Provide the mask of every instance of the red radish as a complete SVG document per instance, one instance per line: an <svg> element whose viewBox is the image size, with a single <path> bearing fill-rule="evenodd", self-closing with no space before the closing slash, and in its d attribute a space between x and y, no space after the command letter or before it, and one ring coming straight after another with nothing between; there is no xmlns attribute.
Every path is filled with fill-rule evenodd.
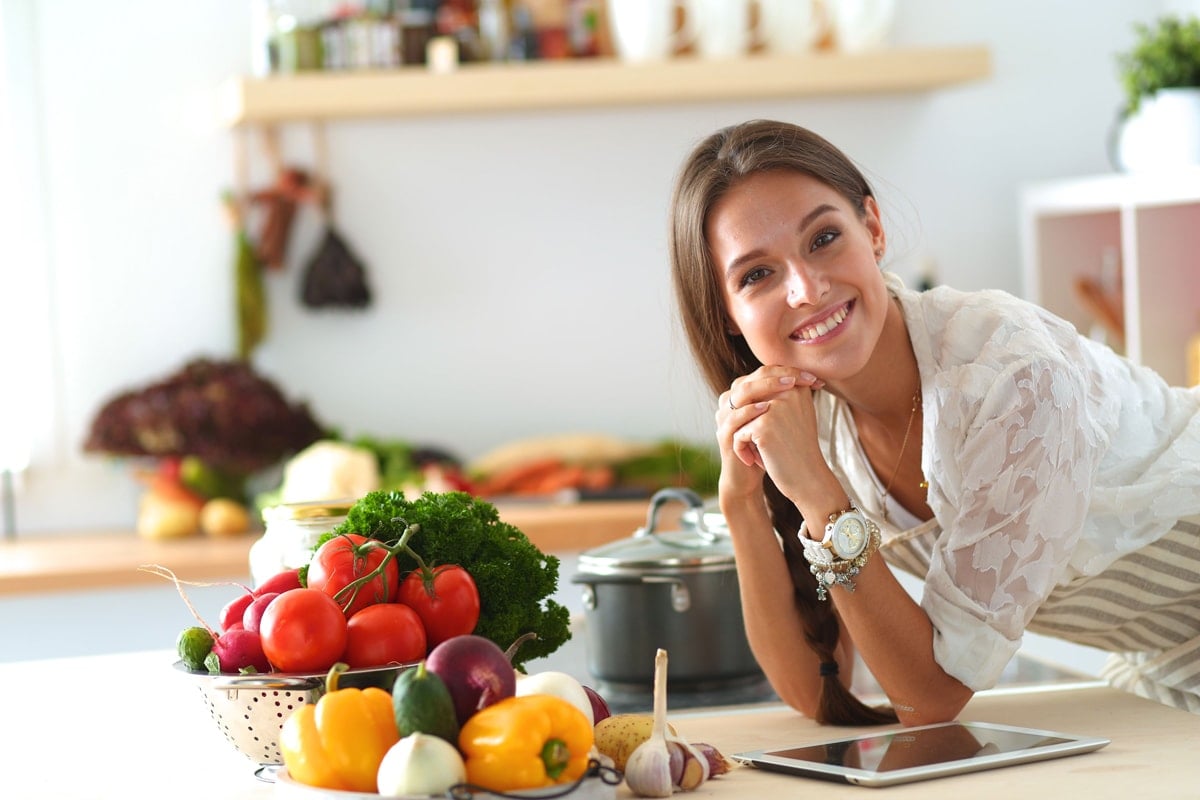
<svg viewBox="0 0 1200 800"><path fill-rule="evenodd" d="M260 635L256 632L246 631L240 618L229 618L227 629L219 634L202 618L188 597L183 587L183 582L168 568L158 565L143 565L140 569L172 580L181 598L199 624L212 636L213 644L210 656L215 655L219 672L236 672L246 669L253 669L260 672L272 672L272 666L263 651ZM240 597L221 610L224 620L229 609L243 599ZM243 597L254 599L248 591Z"/></svg>
<svg viewBox="0 0 1200 800"><path fill-rule="evenodd" d="M269 593L281 593L293 589L302 588L299 578L299 568L284 570L268 578L253 590L254 595L259 596Z"/></svg>
<svg viewBox="0 0 1200 800"><path fill-rule="evenodd" d="M219 619L221 630L229 630L232 624L242 622L245 610L254 599L254 595L250 592L246 592L227 603L221 610Z"/></svg>
<svg viewBox="0 0 1200 800"><path fill-rule="evenodd" d="M434 647L426 658L426 669L441 678L449 690L454 703L458 720L461 725L478 710L515 695L516 685L515 673L508 657L494 642L481 636L470 634L450 638Z"/></svg>
<svg viewBox="0 0 1200 800"><path fill-rule="evenodd" d="M214 642L212 652L217 655L222 673L235 673L250 668L260 673L271 672L271 666L263 651L260 637L257 632L243 629L228 631L220 635Z"/></svg>
<svg viewBox="0 0 1200 800"><path fill-rule="evenodd" d="M280 593L274 592L262 594L258 596L246 607L242 620L242 627L248 631L258 632L262 617L267 607Z"/></svg>

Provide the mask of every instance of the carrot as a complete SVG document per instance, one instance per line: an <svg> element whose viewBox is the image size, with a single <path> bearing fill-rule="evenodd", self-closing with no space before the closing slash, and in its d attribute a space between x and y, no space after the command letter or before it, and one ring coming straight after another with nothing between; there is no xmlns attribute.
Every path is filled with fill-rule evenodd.
<svg viewBox="0 0 1200 800"><path fill-rule="evenodd" d="M477 485L477 493L483 497L515 493L517 489L556 471L563 467L563 462L557 458L539 458L503 469L482 478Z"/></svg>
<svg viewBox="0 0 1200 800"><path fill-rule="evenodd" d="M558 469L539 476L537 480L528 481L516 489L514 493L525 494L551 494L566 489L577 488L581 485L586 473L586 469L578 465L563 465Z"/></svg>
<svg viewBox="0 0 1200 800"><path fill-rule="evenodd" d="M581 484L581 488L596 491L606 490L612 488L616 481L615 470L611 467L602 465L589 468Z"/></svg>

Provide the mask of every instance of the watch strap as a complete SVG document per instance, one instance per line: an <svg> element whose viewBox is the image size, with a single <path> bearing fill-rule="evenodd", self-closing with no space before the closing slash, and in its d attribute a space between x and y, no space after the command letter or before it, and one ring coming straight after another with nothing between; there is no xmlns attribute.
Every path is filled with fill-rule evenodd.
<svg viewBox="0 0 1200 800"><path fill-rule="evenodd" d="M817 582L817 593L819 601L827 599L828 589L835 585L840 585L852 592L855 587L854 579L881 544L881 533L879 528L872 520L862 515L867 528L868 540L863 550L852 559L844 559L837 556L829 544L836 519L849 511L858 511L853 505L845 510L831 514L824 536L819 542L809 538L806 521L802 521L798 534L802 544L805 557Z"/></svg>

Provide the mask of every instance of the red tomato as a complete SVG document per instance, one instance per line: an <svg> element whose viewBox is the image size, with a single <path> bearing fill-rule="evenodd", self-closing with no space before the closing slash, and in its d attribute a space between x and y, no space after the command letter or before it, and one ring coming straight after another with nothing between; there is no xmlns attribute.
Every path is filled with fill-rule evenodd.
<svg viewBox="0 0 1200 800"><path fill-rule="evenodd" d="M391 601L395 598L399 580L399 572L394 559L389 559L380 574L355 589L348 589L349 584L368 575L377 569L387 554L376 541L357 534L341 534L326 541L315 553L308 568L307 583L309 588L318 589L333 597L344 610L347 617L371 604Z"/></svg>
<svg viewBox="0 0 1200 800"><path fill-rule="evenodd" d="M324 672L336 663L345 649L347 638L347 621L341 609L330 596L317 589L295 589L278 595L267 607L262 616L259 629L264 653L276 669L285 672Z"/></svg>
<svg viewBox="0 0 1200 800"><path fill-rule="evenodd" d="M342 659L352 668L362 668L394 664L409 664L424 658L427 653L427 643L425 630L419 617L413 609L400 603L382 603L369 606L355 613L348 621L346 650Z"/></svg>
<svg viewBox="0 0 1200 800"><path fill-rule="evenodd" d="M446 564L436 567L423 573L421 569L416 569L409 573L401 585L397 597L398 601L413 608L422 620L430 648L454 636L472 633L478 621L480 610L480 599L476 585L470 574L462 566Z"/></svg>

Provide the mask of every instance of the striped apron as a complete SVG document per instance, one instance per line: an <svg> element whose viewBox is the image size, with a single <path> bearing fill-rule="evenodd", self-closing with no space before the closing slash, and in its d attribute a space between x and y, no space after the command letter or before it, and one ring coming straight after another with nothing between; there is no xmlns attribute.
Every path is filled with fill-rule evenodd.
<svg viewBox="0 0 1200 800"><path fill-rule="evenodd" d="M1114 686L1152 700L1200 715L1200 517L1181 521L1162 538L1115 561L1098 576L1082 576L1056 588L1031 619L1029 631L1111 652L1100 676ZM927 571L938 526L933 520L889 539L880 549L888 563L922 578Z"/></svg>

